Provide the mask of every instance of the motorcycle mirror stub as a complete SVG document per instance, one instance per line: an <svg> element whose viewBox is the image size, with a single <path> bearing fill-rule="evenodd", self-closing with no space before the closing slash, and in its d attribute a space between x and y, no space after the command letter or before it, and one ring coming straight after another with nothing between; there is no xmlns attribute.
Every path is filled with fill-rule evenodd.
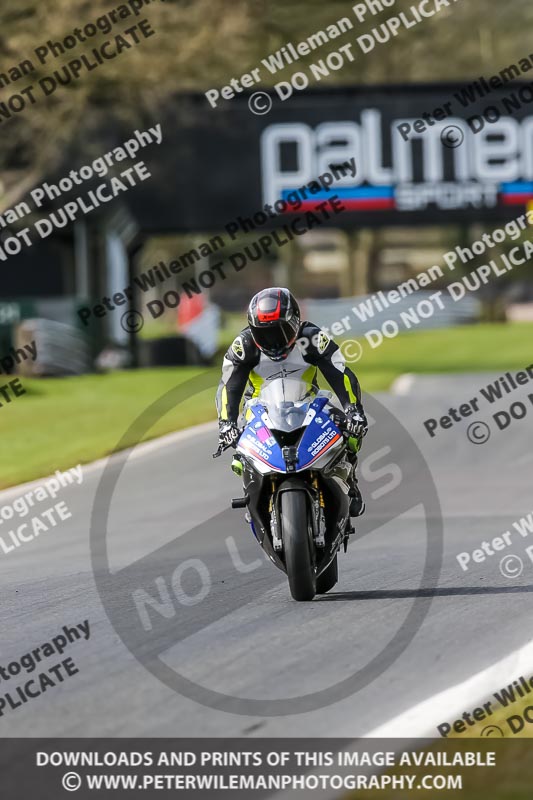
<svg viewBox="0 0 533 800"><path fill-rule="evenodd" d="M347 445L350 450L355 453L358 453L361 447L362 442L360 438L350 436L347 440Z"/></svg>
<svg viewBox="0 0 533 800"><path fill-rule="evenodd" d="M241 460L236 456L234 456L234 457L231 464L231 468L233 472L237 475L242 478L243 474L243 465Z"/></svg>

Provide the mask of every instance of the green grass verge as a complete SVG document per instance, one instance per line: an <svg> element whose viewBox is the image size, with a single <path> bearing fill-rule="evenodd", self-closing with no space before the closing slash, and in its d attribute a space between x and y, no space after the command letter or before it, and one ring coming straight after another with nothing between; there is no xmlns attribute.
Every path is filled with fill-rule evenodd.
<svg viewBox="0 0 533 800"><path fill-rule="evenodd" d="M159 420L143 439L148 439L208 420L215 416L214 391L219 375L218 369L178 368L117 372L105 375L90 375L61 379L21 380L28 393L0 409L0 422L3 444L0 456L0 488L33 479L80 463L89 462L112 452L119 441L139 414L162 395L180 383L207 372L212 376L212 389L187 400Z"/></svg>
<svg viewBox="0 0 533 800"><path fill-rule="evenodd" d="M0 488L40 477L56 470L91 461L111 452L135 418L156 399L179 383L200 374L212 375L212 388L186 401L160 419L146 435L147 439L215 418L214 391L219 375L219 366L208 369L176 368L118 372L106 375L92 375L63 379L21 380L28 394L0 408L0 428L3 446L0 455ZM366 392L374 392L388 389L395 378L405 372L431 373L438 372L518 369L533 363L533 324L483 325L453 329L404 334L374 350L363 340L363 357L354 367Z"/></svg>
<svg viewBox="0 0 533 800"><path fill-rule="evenodd" d="M373 350L364 338L359 340L363 347L363 355L355 367L362 381L376 373L434 373L496 371L511 369L520 369L533 364L533 323L516 323L512 324L483 324L402 334L394 339L386 339L381 346Z"/></svg>
<svg viewBox="0 0 533 800"><path fill-rule="evenodd" d="M397 766L387 769L384 774L396 779L396 785L379 790L362 790L346 793L345 800L407 800L415 797L419 800L434 800L438 797L466 800L530 800L533 777L533 763L530 743L523 740L512 743L501 739L478 739L475 745L469 741L447 740L440 739L426 748L420 743L418 748L412 740L394 740L397 748L396 761ZM428 763L419 766L414 763L401 765L402 751L404 755L411 751L428 755ZM440 790L431 787L434 780L441 781L443 777L453 779L455 788L444 789L441 782L435 784ZM413 777L413 789L400 788L397 780L401 777ZM468 754L473 754L480 759L480 764L468 766ZM450 765L439 766L439 755L445 755ZM454 758L459 754L464 762L452 766ZM457 788L456 779L461 778L461 788ZM430 782L427 789L423 783L424 778ZM373 774L379 774L379 767L374 767ZM434 756L433 764L429 754ZM386 750L394 749L389 746Z"/></svg>

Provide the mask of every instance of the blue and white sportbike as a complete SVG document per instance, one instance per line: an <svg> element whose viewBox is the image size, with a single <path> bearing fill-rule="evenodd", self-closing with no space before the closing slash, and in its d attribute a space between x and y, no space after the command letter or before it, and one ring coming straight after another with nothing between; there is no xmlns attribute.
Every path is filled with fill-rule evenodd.
<svg viewBox="0 0 533 800"><path fill-rule="evenodd" d="M308 601L334 587L338 579L337 555L342 545L346 551L350 534L354 532L349 517L349 480L355 454L362 443L343 432L344 413L331 403L332 395L328 392L310 393L308 385L298 380L279 378L262 388L260 396L246 402L244 410L244 426L237 444L231 468L243 478L244 497L232 500L232 508L247 508L247 519L258 542L278 568L287 574L292 597L298 601ZM220 455L226 447L222 445L214 456Z"/></svg>

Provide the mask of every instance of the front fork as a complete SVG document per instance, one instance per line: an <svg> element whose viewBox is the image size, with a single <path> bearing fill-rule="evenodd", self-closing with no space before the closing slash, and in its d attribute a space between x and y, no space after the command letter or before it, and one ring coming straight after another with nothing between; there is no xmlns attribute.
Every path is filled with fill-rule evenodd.
<svg viewBox="0 0 533 800"><path fill-rule="evenodd" d="M278 511L274 502L275 493L276 491L275 480L271 478L271 491L269 503L270 525L274 550L279 553L283 548L283 542L281 536L278 515Z"/></svg>
<svg viewBox="0 0 533 800"><path fill-rule="evenodd" d="M312 481L315 489L314 510L314 523L313 527L314 539L316 547L320 548L324 548L326 544L325 538L326 530L325 509L325 505L323 493L318 481L318 478L314 474Z"/></svg>
<svg viewBox="0 0 533 800"><path fill-rule="evenodd" d="M325 506L324 496L317 477L316 473L311 473L311 485L313 489L312 509L313 513L312 520L313 536L315 547L323 549L326 545L326 529ZM276 479L271 477L271 490L269 504L270 526L274 551L279 552L283 550L283 543L280 529L278 508L274 502L278 488ZM235 455L232 461L231 467L234 473L243 478L243 464L238 455ZM247 521L251 522L251 516L247 511Z"/></svg>
<svg viewBox="0 0 533 800"><path fill-rule="evenodd" d="M326 544L325 536L326 532L325 505L323 493L319 485L318 478L314 474L312 477L312 485L314 489L314 499L312 500L313 514L312 522L314 543L317 548L324 548ZM276 481L272 477L271 482L271 491L269 507L270 519L270 524L274 550L280 552L283 548L283 542L281 537L278 512L274 499L277 490Z"/></svg>

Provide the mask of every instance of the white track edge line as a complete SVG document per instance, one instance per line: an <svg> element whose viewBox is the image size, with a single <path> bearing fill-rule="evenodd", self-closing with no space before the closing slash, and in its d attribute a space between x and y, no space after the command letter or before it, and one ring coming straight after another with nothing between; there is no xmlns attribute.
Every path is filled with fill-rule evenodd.
<svg viewBox="0 0 533 800"><path fill-rule="evenodd" d="M447 722L451 724L466 711L470 712L489 698L493 694L525 673L533 670L533 640L512 652L499 661L484 669L462 682L434 695L365 734L362 738L439 738L438 725ZM485 718L490 725L490 715Z"/></svg>

